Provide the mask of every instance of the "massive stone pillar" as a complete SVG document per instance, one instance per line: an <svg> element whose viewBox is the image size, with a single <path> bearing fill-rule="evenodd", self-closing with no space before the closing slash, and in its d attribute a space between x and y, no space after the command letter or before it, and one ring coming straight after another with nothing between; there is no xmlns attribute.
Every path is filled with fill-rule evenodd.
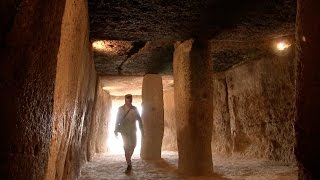
<svg viewBox="0 0 320 180"><path fill-rule="evenodd" d="M178 168L181 173L193 175L208 175L212 173L213 168L211 150L212 126L213 126L212 117L213 102L212 87L212 64L209 57L209 48L208 41L200 40L189 40L182 42L177 42L175 45L174 60L173 64L174 74L174 90L175 96L176 118L178 151L179 155Z"/></svg>
<svg viewBox="0 0 320 180"><path fill-rule="evenodd" d="M141 154L140 152L141 158L148 160L156 160L161 158L161 149L164 130L164 117L163 90L162 79L160 75L149 74L144 76L143 82L142 93L142 117L144 128L144 136L142 139Z"/></svg>
<svg viewBox="0 0 320 180"><path fill-rule="evenodd" d="M49 156L49 149L53 128L53 114L54 92L57 63L57 56L60 44L60 39L62 24L62 20L66 0L61 0L43 1L39 0L19 1L11 1L5 0L0 2L0 22L1 35L0 62L0 117L1 121L0 134L0 175L1 179L9 179L40 180L44 179Z"/></svg>
<svg viewBox="0 0 320 180"><path fill-rule="evenodd" d="M320 1L316 0L298 0L296 40L297 44L297 58L298 62L297 71L298 69L297 78L297 116L295 126L297 142L295 152L297 158L299 169L299 179L320 179L320 170L319 166L320 158L320 145L319 141L320 133L320 113L319 109L320 105L320 53L319 49L320 45L320 14L319 9L320 5Z"/></svg>

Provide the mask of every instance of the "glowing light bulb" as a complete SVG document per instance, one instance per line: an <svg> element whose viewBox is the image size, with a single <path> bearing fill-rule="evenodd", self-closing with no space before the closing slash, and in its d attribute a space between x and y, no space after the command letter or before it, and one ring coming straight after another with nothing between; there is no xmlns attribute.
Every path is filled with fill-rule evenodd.
<svg viewBox="0 0 320 180"><path fill-rule="evenodd" d="M94 41L92 44L92 46L96 49L101 50L105 48L105 44L104 41Z"/></svg>
<svg viewBox="0 0 320 180"><path fill-rule="evenodd" d="M286 43L282 41L283 42L279 42L277 45L277 49L281 51L285 50L286 49L292 45Z"/></svg>

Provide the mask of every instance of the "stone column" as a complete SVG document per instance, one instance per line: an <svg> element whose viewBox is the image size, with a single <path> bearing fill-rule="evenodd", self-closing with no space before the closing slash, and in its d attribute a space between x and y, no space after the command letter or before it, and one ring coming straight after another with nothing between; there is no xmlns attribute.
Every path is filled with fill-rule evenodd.
<svg viewBox="0 0 320 180"><path fill-rule="evenodd" d="M175 96L176 118L178 151L179 155L178 168L181 173L192 175L210 175L213 170L211 147L212 131L213 123L212 118L213 108L212 73L212 63L209 57L209 46L208 41L202 40L189 40L182 42L177 42L175 46L173 66L174 74L174 90Z"/></svg>
<svg viewBox="0 0 320 180"><path fill-rule="evenodd" d="M164 117L163 90L162 79L160 75L150 74L144 75L142 90L142 117L144 128L144 136L142 139L141 153L140 154L142 159L151 160L156 160L161 158L161 149L164 130Z"/></svg>
<svg viewBox="0 0 320 180"><path fill-rule="evenodd" d="M319 112L320 104L320 53L319 49L320 45L320 14L319 9L320 5L320 1L316 0L298 0L297 17L296 27L297 57L298 62L297 67L297 99L296 103L297 107L297 114L295 126L296 136L297 142L295 152L299 168L299 179L320 179L320 170L319 166L320 158L320 145L319 141L320 133L320 110Z"/></svg>

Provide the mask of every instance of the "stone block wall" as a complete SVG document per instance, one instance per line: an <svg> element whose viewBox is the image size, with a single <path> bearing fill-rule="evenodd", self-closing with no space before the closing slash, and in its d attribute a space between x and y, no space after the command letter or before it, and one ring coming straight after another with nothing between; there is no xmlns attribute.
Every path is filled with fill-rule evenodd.
<svg viewBox="0 0 320 180"><path fill-rule="evenodd" d="M295 161L293 150L295 142L294 131L293 126L294 122L295 102L295 65L294 54L291 48L286 56L275 56L239 65L224 72L213 74L213 118L212 151L213 155L221 155L226 156L239 155L251 158L261 158L289 162ZM162 150L172 150L177 151L176 144L176 138L175 119L173 115L175 108L172 98L174 91L164 92L164 114L165 126L163 144Z"/></svg>
<svg viewBox="0 0 320 180"><path fill-rule="evenodd" d="M162 151L177 151L177 142L176 127L175 110L174 95L174 91L175 90L171 89L167 91L166 90L163 94L164 110L164 133L162 145Z"/></svg>
<svg viewBox="0 0 320 180"><path fill-rule="evenodd" d="M295 107L295 94L294 67L293 53L288 57L276 57L268 59L264 59L238 66L225 72L225 76L228 98L228 104L230 120L232 144L232 149L233 153L238 153L249 157L262 158L284 161L294 161L293 150L295 140L293 127Z"/></svg>
<svg viewBox="0 0 320 180"><path fill-rule="evenodd" d="M90 135L88 145L88 159L91 161L95 153L100 153L107 152L106 138L107 138L108 131L108 127L110 120L111 111L112 103L111 97L108 91L103 90L103 87L101 83L100 77L97 83L96 98L94 108L94 112L92 120Z"/></svg>
<svg viewBox="0 0 320 180"><path fill-rule="evenodd" d="M27 179L37 180L44 179L46 172L49 154L49 148L52 134L54 101L54 91L56 75L57 57L59 49L63 14L66 1L62 0L43 1L39 0L29 0L13 1L3 0L1 6L1 25L0 74L0 81L1 117L2 123L0 131L1 133L1 147L0 152L1 166L1 178L6 179Z"/></svg>
<svg viewBox="0 0 320 180"><path fill-rule="evenodd" d="M57 57L57 63L55 85L54 95L53 128L47 171L45 179L75 179L79 176L81 166L87 159L87 142L92 140L88 139L92 116L92 110L94 102L96 83L96 74L92 57L91 43L89 41L88 10L86 1L67 0L65 6L62 22L61 30L60 45Z"/></svg>

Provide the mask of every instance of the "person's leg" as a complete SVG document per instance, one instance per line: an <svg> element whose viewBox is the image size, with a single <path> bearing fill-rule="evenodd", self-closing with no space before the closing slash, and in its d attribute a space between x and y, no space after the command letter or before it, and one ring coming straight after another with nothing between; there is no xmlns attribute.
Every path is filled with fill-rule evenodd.
<svg viewBox="0 0 320 180"><path fill-rule="evenodd" d="M123 146L125 153L125 158L128 165L131 165L131 160L129 150L130 152L129 143L130 143L129 136L126 134L122 133L123 145Z"/></svg>
<svg viewBox="0 0 320 180"><path fill-rule="evenodd" d="M131 158L133 154L134 150L136 146L136 134L135 133L130 135L130 140L128 152L128 157L130 160L130 166L131 164Z"/></svg>
<svg viewBox="0 0 320 180"><path fill-rule="evenodd" d="M132 167L131 158L133 154L136 144L136 137L135 133L133 134L126 134L122 135L123 139L125 155L126 161L128 166L127 167L126 173L127 172L131 171Z"/></svg>
<svg viewBox="0 0 320 180"><path fill-rule="evenodd" d="M124 149L125 153L125 155L126 161L128 166L131 165L131 161L132 153L130 152L132 152L131 148L128 147Z"/></svg>

